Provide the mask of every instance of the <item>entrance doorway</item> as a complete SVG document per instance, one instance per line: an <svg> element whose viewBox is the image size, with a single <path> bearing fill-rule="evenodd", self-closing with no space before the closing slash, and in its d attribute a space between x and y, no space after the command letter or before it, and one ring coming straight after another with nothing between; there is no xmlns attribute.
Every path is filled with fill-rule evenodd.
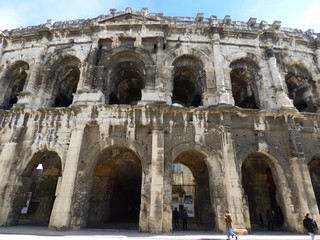
<svg viewBox="0 0 320 240"><path fill-rule="evenodd" d="M172 201L173 211L176 206L180 213L185 209L188 213L189 217L189 225L188 229L213 229L214 225L214 219L210 195L208 170L204 158L205 158L201 153L194 151L188 151L182 153L176 158L172 167Z"/></svg>
<svg viewBox="0 0 320 240"><path fill-rule="evenodd" d="M268 164L267 157L260 153L252 153L247 157L242 166L242 183L247 200L249 208L250 220L252 228L266 228L270 230L273 230L277 228L282 227L284 220L281 207L279 206L277 198L278 196L277 192L277 188L273 173L271 169Z"/></svg>
<svg viewBox="0 0 320 240"><path fill-rule="evenodd" d="M19 204L18 212L19 216L19 224L28 225L48 225L56 195L57 187L61 180L61 160L57 153L48 151L49 152L43 152L37 153L24 171L21 181L23 185L17 196L16 200Z"/></svg>
<svg viewBox="0 0 320 240"><path fill-rule="evenodd" d="M138 157L132 150L124 148L113 148L103 152L100 157L94 172L94 177L90 201L89 217L88 226L96 228L136 229L138 229L139 223L140 204L141 196L141 189L142 169L140 160Z"/></svg>

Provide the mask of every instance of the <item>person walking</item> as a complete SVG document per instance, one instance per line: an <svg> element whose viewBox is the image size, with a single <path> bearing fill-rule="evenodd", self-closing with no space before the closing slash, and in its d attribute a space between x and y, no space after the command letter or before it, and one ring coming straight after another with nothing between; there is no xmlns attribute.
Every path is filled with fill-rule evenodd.
<svg viewBox="0 0 320 240"><path fill-rule="evenodd" d="M309 213L307 213L304 220L303 221L303 225L306 230L307 230L311 237L311 240L315 240L315 236L318 232L318 227L316 222Z"/></svg>
<svg viewBox="0 0 320 240"><path fill-rule="evenodd" d="M230 240L230 236L237 238L235 239L238 240L238 236L234 233L232 231L232 221L231 214L227 211L225 211L225 216L226 228L227 240Z"/></svg>

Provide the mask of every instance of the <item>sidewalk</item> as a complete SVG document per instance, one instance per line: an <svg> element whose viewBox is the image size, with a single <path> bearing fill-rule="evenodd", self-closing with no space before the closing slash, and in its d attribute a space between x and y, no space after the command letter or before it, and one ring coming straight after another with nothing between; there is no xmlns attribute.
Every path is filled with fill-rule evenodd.
<svg viewBox="0 0 320 240"><path fill-rule="evenodd" d="M101 240L122 239L165 240L226 240L226 234L220 234L209 231L178 231L171 234L162 234L156 235L154 234L140 233L134 230L103 229L85 229L74 231L53 231L49 230L45 227L33 226L13 226L11 227L0 228L0 240L10 240L17 239L22 240L39 240L43 239L48 240L78 240L97 239ZM297 235L286 232L275 232L277 231L270 232L260 231L262 232L257 232L247 235L239 236L239 240L291 240L310 240L310 236L306 235Z"/></svg>

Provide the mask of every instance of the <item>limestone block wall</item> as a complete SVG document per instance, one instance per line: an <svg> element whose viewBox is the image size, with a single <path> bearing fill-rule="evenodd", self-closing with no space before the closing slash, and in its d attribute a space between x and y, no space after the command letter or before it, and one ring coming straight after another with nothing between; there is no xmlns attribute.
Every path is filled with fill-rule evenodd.
<svg viewBox="0 0 320 240"><path fill-rule="evenodd" d="M74 229L103 226L121 221L125 224L134 222L140 231L154 233L172 231L172 164L182 164L189 168L196 182L194 227L224 231L224 210L232 212L236 231L246 233L257 226L260 214L265 221L267 209L272 212L277 227L292 231L302 232L301 221L306 211L318 218L320 189L318 110L319 104L319 36L311 31L306 32L285 28L277 21L271 24L250 19L247 23L234 21L228 16L220 21L215 16L206 19L199 13L196 18L178 18L148 13L147 9L138 12L128 8L123 12L111 11L109 15L102 15L93 19L53 23L49 21L42 25L0 32L0 172L0 226L8 226L23 221L46 224L52 229ZM28 192L32 192L30 211L27 215L21 214ZM43 168L41 176L36 178L35 170L40 164Z"/></svg>

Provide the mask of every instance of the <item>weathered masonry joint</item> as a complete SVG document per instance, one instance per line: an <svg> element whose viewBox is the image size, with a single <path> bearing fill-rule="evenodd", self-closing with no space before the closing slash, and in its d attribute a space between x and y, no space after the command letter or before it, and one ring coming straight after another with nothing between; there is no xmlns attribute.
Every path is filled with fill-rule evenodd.
<svg viewBox="0 0 320 240"><path fill-rule="evenodd" d="M162 233L172 232L172 207L188 208L190 228L225 231L224 211L229 210L233 216L235 232L246 233L257 227L261 218L267 223L267 215L271 214L277 228L297 232L303 232L301 222L305 213L310 212L315 218L319 218L320 196L320 89L320 37L311 30L305 32L282 27L279 21L269 24L264 21L258 24L253 17L246 23L232 20L228 15L222 21L213 16L206 18L201 13L195 18L166 17L161 14L150 14L146 8L136 12L128 7L123 13L113 9L109 14L92 19L61 22L49 21L42 25L0 32L0 163L0 227L21 224L45 224L51 229L76 229L88 227L102 228L128 226L143 232Z"/></svg>

